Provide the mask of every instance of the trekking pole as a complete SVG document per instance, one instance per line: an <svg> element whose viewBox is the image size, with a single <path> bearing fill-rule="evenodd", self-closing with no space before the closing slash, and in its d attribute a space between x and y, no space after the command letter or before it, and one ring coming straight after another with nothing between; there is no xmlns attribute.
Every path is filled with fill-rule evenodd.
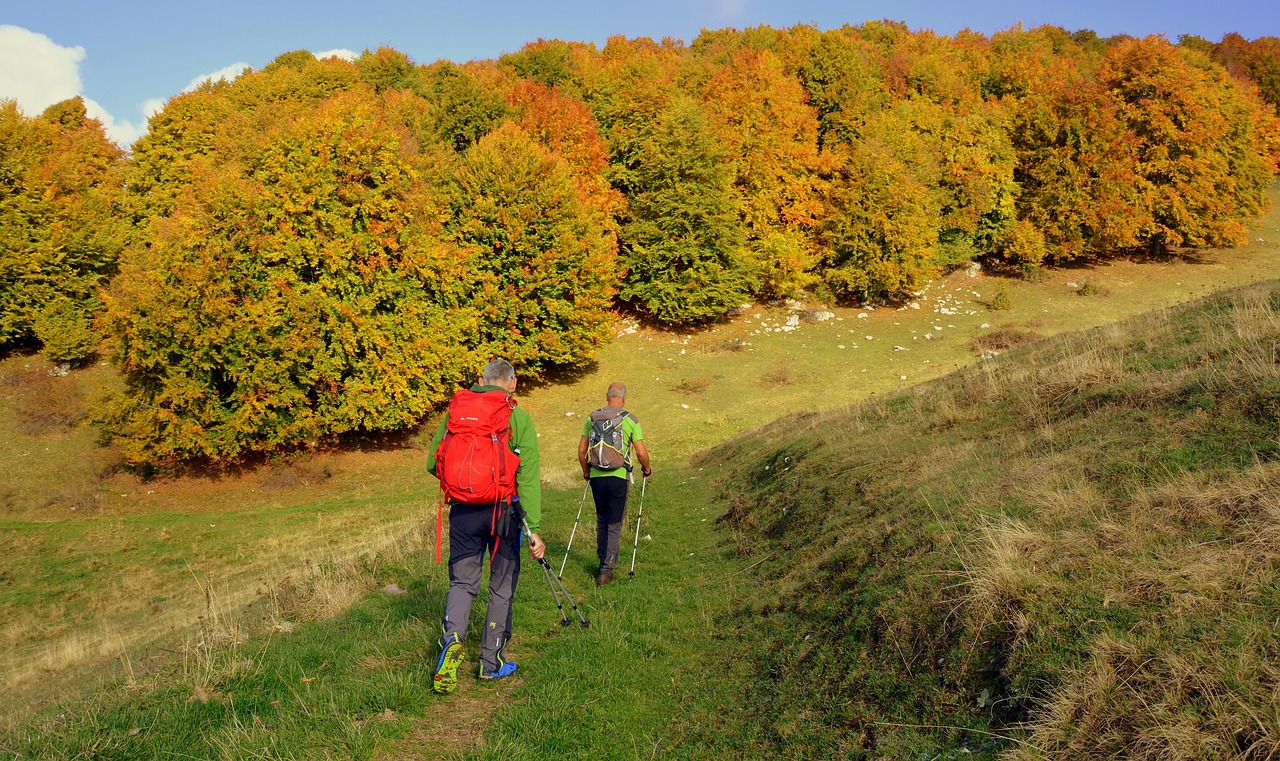
<svg viewBox="0 0 1280 761"><path fill-rule="evenodd" d="M535 558L549 579L554 581L552 588L554 595L557 585L560 592L569 603L579 618L581 626L588 629L590 622L583 614L564 585L562 579L554 573L554 570L545 558ZM521 516L525 532L531 535L532 533L525 518ZM562 618L562 625L567 625L567 619ZM557 596L557 603L559 606L559 600ZM563 618L563 607L561 611Z"/></svg>
<svg viewBox="0 0 1280 761"><path fill-rule="evenodd" d="M549 566L544 565L540 566L544 577L550 588L561 617L560 626L568 626L570 621L565 613L559 595L551 578Z"/></svg>
<svg viewBox="0 0 1280 761"><path fill-rule="evenodd" d="M629 573L629 577L633 577L640 529L640 523L642 518L645 494L648 476L643 476L642 481L642 494L639 506L637 518L637 524L635 536L635 540L633 544L633 556Z"/></svg>
<svg viewBox="0 0 1280 761"><path fill-rule="evenodd" d="M589 479L584 487L582 499L566 550L565 556L559 573L562 577L572 544L580 519L590 485Z"/></svg>

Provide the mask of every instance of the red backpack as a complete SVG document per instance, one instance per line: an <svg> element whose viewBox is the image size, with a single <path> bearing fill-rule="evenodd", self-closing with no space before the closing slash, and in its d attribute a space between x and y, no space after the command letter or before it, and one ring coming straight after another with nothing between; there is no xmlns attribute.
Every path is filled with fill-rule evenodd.
<svg viewBox="0 0 1280 761"><path fill-rule="evenodd" d="M436 451L436 475L447 500L458 503L495 505L509 501L517 494L516 473L521 460L510 448L510 416L517 403L511 395L501 390L479 392L464 389L457 392L450 402L445 436Z"/></svg>

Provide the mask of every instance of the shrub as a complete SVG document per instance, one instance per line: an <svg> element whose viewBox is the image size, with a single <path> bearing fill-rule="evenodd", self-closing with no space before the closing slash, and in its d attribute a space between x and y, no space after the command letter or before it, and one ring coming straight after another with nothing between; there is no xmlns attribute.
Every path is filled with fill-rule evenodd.
<svg viewBox="0 0 1280 761"><path fill-rule="evenodd" d="M988 304L988 307L993 310L1002 311L1012 310L1013 306L1012 300L1005 285L1002 282L997 288L992 298Z"/></svg>

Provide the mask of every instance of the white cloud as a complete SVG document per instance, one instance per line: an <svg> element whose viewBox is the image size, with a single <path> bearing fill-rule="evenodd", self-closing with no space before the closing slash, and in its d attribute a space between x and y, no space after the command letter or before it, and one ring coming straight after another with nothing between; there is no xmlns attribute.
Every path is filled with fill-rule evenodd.
<svg viewBox="0 0 1280 761"><path fill-rule="evenodd" d="M315 53L314 57L318 60L334 57L349 61L354 61L359 55L348 49L334 49L332 50Z"/></svg>
<svg viewBox="0 0 1280 761"><path fill-rule="evenodd" d="M38 114L51 105L81 94L82 84L79 74L79 64L87 55L83 47L68 48L56 44L49 37L13 25L0 25L0 98L15 100L22 111L30 116Z"/></svg>
<svg viewBox="0 0 1280 761"><path fill-rule="evenodd" d="M747 8L748 0L714 0L713 5L715 9L722 17L737 18L743 15Z"/></svg>
<svg viewBox="0 0 1280 761"><path fill-rule="evenodd" d="M12 25L0 25L0 98L15 100L23 113L29 116L37 115L51 105L84 93L78 68L87 55L83 47L65 47L57 44L45 35ZM84 97L87 116L101 121L108 137L123 146L132 143L143 131L139 125L127 122L119 122L96 101Z"/></svg>
<svg viewBox="0 0 1280 761"><path fill-rule="evenodd" d="M253 68L246 62L236 62L210 73L196 76L180 92L190 92L201 86L204 82L224 80L231 82L244 71Z"/></svg>
<svg viewBox="0 0 1280 761"><path fill-rule="evenodd" d="M68 47L57 44L47 36L14 25L0 25L0 99L14 99L24 114L34 116L53 104L78 95L84 98L87 115L101 121L108 138L123 146L130 145L146 132L146 120L164 108L167 98L150 98L140 104L136 121L120 121L95 101L84 96L79 67L88 55L82 46ZM197 88L206 81L233 80L244 71L252 68L247 62L237 62L215 71L194 77L181 92L188 92ZM359 55L348 49L334 49L314 54L317 59L336 57L348 61L354 61ZM720 0L733 3L742 0Z"/></svg>
<svg viewBox="0 0 1280 761"><path fill-rule="evenodd" d="M87 115L102 122L104 131L108 138L122 146L129 146L145 132L145 125L130 122L118 121L97 102L88 98L84 98Z"/></svg>

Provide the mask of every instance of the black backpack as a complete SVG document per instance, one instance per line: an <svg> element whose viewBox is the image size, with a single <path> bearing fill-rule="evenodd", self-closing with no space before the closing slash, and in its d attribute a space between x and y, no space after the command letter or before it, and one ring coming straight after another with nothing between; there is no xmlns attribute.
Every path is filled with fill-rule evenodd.
<svg viewBox="0 0 1280 761"><path fill-rule="evenodd" d="M632 416L624 410L612 407L606 407L590 413L591 424L589 437L588 460L591 465L602 470L613 470L619 468L626 468L628 472L632 469L630 454L630 441L625 440L623 429L624 420Z"/></svg>

